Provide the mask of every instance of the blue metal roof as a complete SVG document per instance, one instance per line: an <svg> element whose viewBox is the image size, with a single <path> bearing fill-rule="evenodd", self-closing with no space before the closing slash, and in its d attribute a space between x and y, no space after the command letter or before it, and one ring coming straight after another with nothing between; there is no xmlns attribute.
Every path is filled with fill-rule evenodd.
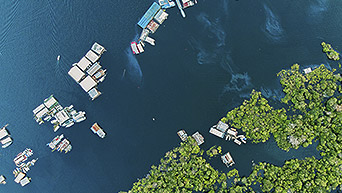
<svg viewBox="0 0 342 193"><path fill-rule="evenodd" d="M151 6L146 12L137 24L142 28L144 29L153 18L155 14L159 11L161 7L155 2L151 5Z"/></svg>

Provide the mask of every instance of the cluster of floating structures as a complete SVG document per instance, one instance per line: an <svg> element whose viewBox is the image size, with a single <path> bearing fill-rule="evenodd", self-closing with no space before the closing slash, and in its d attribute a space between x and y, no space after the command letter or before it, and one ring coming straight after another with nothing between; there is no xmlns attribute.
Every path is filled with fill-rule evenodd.
<svg viewBox="0 0 342 193"><path fill-rule="evenodd" d="M225 123L221 121L219 121L217 125L215 125L210 128L209 133L221 138L225 138L227 140L233 140L235 144L241 145L242 143L246 143L246 137L243 135L238 135L238 133L236 129L231 127L230 129L228 125L228 124Z"/></svg>
<svg viewBox="0 0 342 193"><path fill-rule="evenodd" d="M144 52L145 42L150 43L153 47L155 44L155 40L149 36L150 33L154 34L162 23L167 19L168 15L169 14L164 11L167 9L175 6L175 2L174 2L170 0L158 0L158 3L154 2L141 18L137 24L139 26L143 29L140 36L138 40L136 41L131 42L131 47L133 54L139 54ZM187 17L186 16L183 10L184 9L193 6L198 1L188 0L182 0L181 4L180 0L176 0L177 5L180 10L183 17Z"/></svg>
<svg viewBox="0 0 342 193"><path fill-rule="evenodd" d="M70 150L71 152L72 146L69 140L65 138L64 139L64 134L60 134L62 135L58 135L49 143L47 145L51 150L52 148L52 152L56 150L60 152L65 151L65 153L68 153Z"/></svg>
<svg viewBox="0 0 342 193"><path fill-rule="evenodd" d="M65 127L67 128L72 126L76 122L80 122L85 120L86 119L85 114L86 113L82 111L78 112L77 111L73 109L73 104L68 107L63 108L59 103L54 97L52 94L49 98L45 99L43 103L33 110L34 118L39 124L45 123L43 122L46 121L50 121L51 119L51 124L55 125L54 126L54 132L55 132L61 127L59 126Z"/></svg>
<svg viewBox="0 0 342 193"><path fill-rule="evenodd" d="M204 138L198 131L196 132L192 135L192 139L193 137L199 146L200 145L204 143ZM178 135L182 141L186 141L188 137L187 132L186 134L185 130L181 130L177 132Z"/></svg>
<svg viewBox="0 0 342 193"><path fill-rule="evenodd" d="M93 133L97 134L100 138L104 138L106 135L106 134L102 128L96 123L95 123L91 126L90 130L91 129L92 132L93 130Z"/></svg>
<svg viewBox="0 0 342 193"><path fill-rule="evenodd" d="M4 148L5 148L11 145L13 141L11 137L6 128L9 125L7 124L1 128L0 131L0 141L3 149Z"/></svg>
<svg viewBox="0 0 342 193"><path fill-rule="evenodd" d="M24 186L30 183L32 179L25 174L30 170L30 167L35 165L35 162L39 159L33 159L30 161L26 162L30 156L31 157L33 155L33 151L29 148L27 148L22 152L21 152L14 158L14 162L17 167L13 172L13 173L15 177L14 181L21 184L21 186Z"/></svg>
<svg viewBox="0 0 342 193"><path fill-rule="evenodd" d="M90 50L88 51L84 57L82 57L78 63L74 63L68 73L82 88L85 92L87 92L91 99L93 100L97 98L97 97L101 95L101 92L97 90L97 87L100 82L103 82L106 76L106 69L104 70L103 71L102 67L98 61L99 60L101 56L106 50L104 47L99 44L95 42L92 46Z"/></svg>

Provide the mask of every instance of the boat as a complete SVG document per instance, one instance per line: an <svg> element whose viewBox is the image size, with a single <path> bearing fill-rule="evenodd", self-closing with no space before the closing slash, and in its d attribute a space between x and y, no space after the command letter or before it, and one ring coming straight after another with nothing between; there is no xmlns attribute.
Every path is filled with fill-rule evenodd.
<svg viewBox="0 0 342 193"><path fill-rule="evenodd" d="M133 54L139 54L140 53L137 46L137 44L134 40L134 42L131 42L131 48L133 52Z"/></svg>
<svg viewBox="0 0 342 193"><path fill-rule="evenodd" d="M33 151L31 149L27 148L22 152L21 152L15 157L13 161L14 161L14 162L17 166L21 164L23 162L27 160L28 158L29 157L33 155Z"/></svg>
<svg viewBox="0 0 342 193"><path fill-rule="evenodd" d="M21 172L19 172L19 173L14 180L16 183L20 183L20 181L27 175L25 173Z"/></svg>
<svg viewBox="0 0 342 193"><path fill-rule="evenodd" d="M106 134L100 126L96 123L94 123L90 129L94 132L93 133L97 134L100 138L104 138L106 135Z"/></svg>
<svg viewBox="0 0 342 193"><path fill-rule="evenodd" d="M182 0L183 4L183 9L193 6L195 3L193 1L189 0Z"/></svg>
<svg viewBox="0 0 342 193"><path fill-rule="evenodd" d="M247 140L245 136L244 135L240 135L236 137L239 138L242 142L246 144L246 140Z"/></svg>
<svg viewBox="0 0 342 193"><path fill-rule="evenodd" d="M49 146L52 150L56 148L57 144L64 138L64 136L62 133L61 135L57 135L49 144L46 145Z"/></svg>
<svg viewBox="0 0 342 193"><path fill-rule="evenodd" d="M60 55L57 56L57 61L61 60L60 59Z"/></svg>
<svg viewBox="0 0 342 193"><path fill-rule="evenodd" d="M72 147L70 143L64 150L65 150L65 153L69 153L67 152L71 151Z"/></svg>
<svg viewBox="0 0 342 193"><path fill-rule="evenodd" d="M184 19L186 17L185 12L184 12L181 4L179 0L176 0L176 3Z"/></svg>
<svg viewBox="0 0 342 193"><path fill-rule="evenodd" d="M234 139L234 143L239 144L237 145L241 145L241 141L237 140L239 139Z"/></svg>
<svg viewBox="0 0 342 193"><path fill-rule="evenodd" d="M227 153L222 156L221 157L222 162L229 168L231 166L235 164L235 163L232 158L232 157L228 151Z"/></svg>
<svg viewBox="0 0 342 193"><path fill-rule="evenodd" d="M145 52L144 51L143 47L140 42L138 45L137 43L137 47L139 51L139 53Z"/></svg>
<svg viewBox="0 0 342 193"><path fill-rule="evenodd" d="M5 182L6 178L2 175L0 175L0 184L6 184L6 180Z"/></svg>
<svg viewBox="0 0 342 193"><path fill-rule="evenodd" d="M60 126L56 124L55 126L54 124L54 132L56 132L60 127Z"/></svg>
<svg viewBox="0 0 342 193"><path fill-rule="evenodd" d="M2 148L5 148L11 145L12 143L13 142L11 137L7 136L7 137L1 140Z"/></svg>
<svg viewBox="0 0 342 193"><path fill-rule="evenodd" d="M196 132L191 136L195 139L196 143L197 141L198 146L204 143L204 138L198 131Z"/></svg>
<svg viewBox="0 0 342 193"><path fill-rule="evenodd" d="M177 132L178 136L180 137L182 141L186 141L188 136L186 132L183 130L181 130Z"/></svg>

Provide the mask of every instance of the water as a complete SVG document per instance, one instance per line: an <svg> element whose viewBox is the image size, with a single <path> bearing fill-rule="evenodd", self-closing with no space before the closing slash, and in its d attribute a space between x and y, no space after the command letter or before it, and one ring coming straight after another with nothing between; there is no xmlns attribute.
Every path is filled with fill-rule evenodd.
<svg viewBox="0 0 342 193"><path fill-rule="evenodd" d="M241 147L208 134L209 128L230 109L240 104L249 94L252 88L259 90L276 106L283 95L276 73L284 68L288 68L295 62L306 66L327 63L326 56L321 52L320 41L332 42L335 49L341 51L341 2L336 0L331 1L319 0L307 2L303 0L289 3L281 1L242 1L222 0L216 1L202 0L194 7L185 10L188 17L184 20L176 8L168 10L169 18L152 37L156 38L156 47L147 45L144 54L135 57L130 54L129 43L141 31L135 24L148 8L150 1L119 1L112 2L98 1L84 3L84 1L2 1L0 8L0 98L0 124L10 123L9 129L14 139L13 145L0 151L0 173L7 177L8 184L1 187L0 192L116 192L129 189L132 183L146 174L152 164L157 164L166 151L178 145L179 139L175 132L182 128L190 134L198 130L205 136L204 150L216 144L223 146L223 152L230 151L241 174L247 175L251 170L252 161L267 161L280 166L287 159L318 155L314 145L305 149L293 150L288 153L278 149L273 139L266 143L257 145L249 143ZM68 129L61 128L57 133L64 133L74 147L69 154L52 153L45 145L55 136L51 124L38 125L32 118L32 110L52 93L64 107L73 104L76 110L85 110L88 119ZM99 88L104 94L92 102L83 91L66 73L72 64L80 59L96 40L108 50L101 59L102 65L107 68L108 75ZM32 183L23 188L13 182L14 156L27 147L32 148L39 160L29 173ZM91 132L89 127L97 121L107 133L107 137L102 140ZM218 159L211 159L212 166L222 171L228 171ZM329 62L331 67L337 67L337 63ZM61 55L60 62L56 62L57 55Z"/></svg>

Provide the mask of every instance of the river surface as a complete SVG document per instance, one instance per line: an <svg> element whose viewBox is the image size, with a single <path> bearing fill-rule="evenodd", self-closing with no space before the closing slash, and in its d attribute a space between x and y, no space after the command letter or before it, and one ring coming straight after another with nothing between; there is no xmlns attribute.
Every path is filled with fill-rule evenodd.
<svg viewBox="0 0 342 193"><path fill-rule="evenodd" d="M275 0L264 1L258 0L199 0L197 5L185 10L187 17L183 20L177 8L168 9L169 17L152 36L156 41L156 46L146 45L144 55L132 56L129 46L131 41L142 32L136 24L153 1L123 0L104 1L58 0L32 1L0 0L0 125L9 124L9 130L15 142L9 148L0 150L0 173L7 177L7 184L0 187L0 192L9 193L19 192L42 193L62 192L73 193L116 192L130 189L133 182L147 174L151 165L157 164L165 152L179 145L180 140L175 132L183 128L190 134L198 131L204 135L206 143L201 146L205 150L214 145L221 145L224 153L230 151L236 163L235 167L244 175L249 175L253 162L265 161L281 166L286 159L319 156L314 145L287 153L279 149L273 139L263 144L248 144L239 146L211 135L207 132L226 112L242 103L253 89L260 90L274 106L279 106L279 100L283 95L276 73L296 63L306 66L314 66L322 63L337 68L338 64L327 60L326 56L322 53L320 44L322 40L331 43L336 50L342 51L342 2L338 0L287 1ZM52 93L63 106L74 105L74 109L86 111L87 119L67 129L61 128L56 134L63 134L72 142L73 150L67 154L50 151L46 145L55 135L49 122L39 126L33 119L32 110ZM103 94L93 102L67 73L72 64L79 61L96 40L107 49L100 60L108 73L106 80L98 86ZM34 152L33 158L38 157L38 161L27 174L33 181L24 188L13 181L14 157L27 147L32 148ZM106 139L101 139L88 129L97 121L107 133ZM209 161L217 169L227 173L227 169L218 158ZM55 60L61 54L60 63Z"/></svg>

